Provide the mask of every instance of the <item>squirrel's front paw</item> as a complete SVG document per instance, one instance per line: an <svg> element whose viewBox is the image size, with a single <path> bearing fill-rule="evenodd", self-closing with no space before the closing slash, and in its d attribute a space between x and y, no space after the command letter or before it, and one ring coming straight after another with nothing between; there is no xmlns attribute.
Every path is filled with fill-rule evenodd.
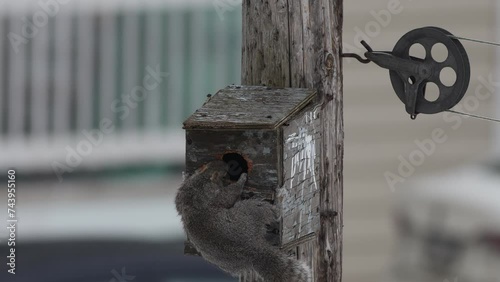
<svg viewBox="0 0 500 282"><path fill-rule="evenodd" d="M247 173L242 173L240 176L240 177L238 181L238 182L242 182L245 183L247 181L248 177Z"/></svg>

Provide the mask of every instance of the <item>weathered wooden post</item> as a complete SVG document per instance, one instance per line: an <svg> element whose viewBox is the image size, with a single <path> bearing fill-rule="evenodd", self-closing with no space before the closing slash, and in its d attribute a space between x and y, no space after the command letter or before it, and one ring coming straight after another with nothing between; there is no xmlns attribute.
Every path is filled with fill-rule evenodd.
<svg viewBox="0 0 500 282"><path fill-rule="evenodd" d="M316 102L308 109L297 115L283 132L283 147L290 152L283 156L283 186L277 196L277 204L281 207L283 215L281 238L282 248L295 253L297 257L309 261L313 269L315 281L341 282L342 272L343 198L343 108L342 85L342 64L340 56L342 48L342 24L343 0L292 0L259 1L243 0L243 36L242 85L265 85L273 87L311 88L317 91ZM258 281L251 273L239 279L243 281Z"/></svg>

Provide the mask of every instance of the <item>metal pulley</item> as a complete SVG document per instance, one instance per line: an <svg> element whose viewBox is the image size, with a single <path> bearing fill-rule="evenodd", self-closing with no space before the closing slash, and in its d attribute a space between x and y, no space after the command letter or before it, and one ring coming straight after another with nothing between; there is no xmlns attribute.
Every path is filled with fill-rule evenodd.
<svg viewBox="0 0 500 282"><path fill-rule="evenodd" d="M355 54L344 54L343 57L353 57L364 63L374 62L381 67L389 70L390 77L393 88L400 100L405 104L407 112L414 120L418 114L434 114L449 110L461 101L467 90L470 79L470 63L465 49L458 39L449 32L443 29L435 27L425 27L410 31L397 42L392 52L381 52L375 51L365 42L361 42L367 50L365 59ZM440 43L446 47L448 55L443 61L437 61L432 55L432 48ZM456 73L456 79L453 84L445 83L441 80L441 72L449 67ZM435 83L439 90L439 96L436 100L426 96L427 83ZM415 44L423 45L426 55L422 58L410 56L410 49Z"/></svg>

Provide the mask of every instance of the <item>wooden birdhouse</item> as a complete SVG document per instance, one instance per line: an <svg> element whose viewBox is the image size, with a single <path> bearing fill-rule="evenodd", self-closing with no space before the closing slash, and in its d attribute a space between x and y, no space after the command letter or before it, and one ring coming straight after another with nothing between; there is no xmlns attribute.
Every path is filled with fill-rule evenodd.
<svg viewBox="0 0 500 282"><path fill-rule="evenodd" d="M315 156L317 152L315 147L311 145L320 133L313 101L316 91L308 89L274 88L255 86L237 86L233 85L221 90L185 121L184 126L186 133L186 173L190 174L203 165L218 158L230 163L230 178L236 181L243 172L248 173L248 179L245 190L251 196L258 196L274 201L276 188L285 186L290 187L280 201L290 202L290 209L283 217L284 223L282 236L281 241L285 243L292 241L295 237L305 235L319 223L319 218L310 214L313 207L306 207L307 211L293 210L294 202L301 201L312 204L317 195L312 193L301 193L294 189L308 189L317 184ZM303 216L310 219L309 226L297 226L297 219ZM195 252L187 246L186 253Z"/></svg>

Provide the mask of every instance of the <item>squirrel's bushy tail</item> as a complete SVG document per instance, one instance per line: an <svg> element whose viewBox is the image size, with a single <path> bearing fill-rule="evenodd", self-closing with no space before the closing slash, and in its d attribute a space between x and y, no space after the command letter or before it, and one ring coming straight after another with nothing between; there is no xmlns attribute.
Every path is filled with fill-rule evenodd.
<svg viewBox="0 0 500 282"><path fill-rule="evenodd" d="M312 278L311 271L309 267L306 263L287 256L283 253L277 250L270 254L268 253L262 257L259 258L254 265L255 270L259 273L266 282L311 282Z"/></svg>

